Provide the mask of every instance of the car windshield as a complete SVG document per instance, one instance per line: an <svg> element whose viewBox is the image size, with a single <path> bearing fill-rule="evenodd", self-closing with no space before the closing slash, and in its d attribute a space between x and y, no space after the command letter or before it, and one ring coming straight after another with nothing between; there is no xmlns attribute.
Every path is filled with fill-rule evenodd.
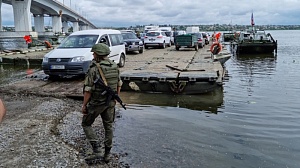
<svg viewBox="0 0 300 168"><path fill-rule="evenodd" d="M62 43L57 47L60 48L91 48L96 42L99 36L100 35L71 35L73 36L69 36L62 41Z"/></svg>
<svg viewBox="0 0 300 168"><path fill-rule="evenodd" d="M148 36L159 36L161 34L158 32L149 32L145 35Z"/></svg>
<svg viewBox="0 0 300 168"><path fill-rule="evenodd" d="M123 38L124 40L129 39L137 39L136 35L132 33L122 33Z"/></svg>

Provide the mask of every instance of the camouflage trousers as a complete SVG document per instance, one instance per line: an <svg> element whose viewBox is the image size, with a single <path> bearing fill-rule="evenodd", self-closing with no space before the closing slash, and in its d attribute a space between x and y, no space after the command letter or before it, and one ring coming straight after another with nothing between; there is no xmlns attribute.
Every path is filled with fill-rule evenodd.
<svg viewBox="0 0 300 168"><path fill-rule="evenodd" d="M113 129L113 125L115 114L115 107L116 103L115 101L111 101L109 105L110 106L102 105L89 105L87 106L88 114L83 116L82 122L82 126L85 134L88 141L98 141L98 137L92 127L92 125L97 117L100 115L101 116L105 132L105 137L104 141L105 147L111 148L112 147Z"/></svg>

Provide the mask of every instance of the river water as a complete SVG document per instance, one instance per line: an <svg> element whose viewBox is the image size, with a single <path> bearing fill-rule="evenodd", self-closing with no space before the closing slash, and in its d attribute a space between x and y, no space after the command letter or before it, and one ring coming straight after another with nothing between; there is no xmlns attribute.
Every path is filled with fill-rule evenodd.
<svg viewBox="0 0 300 168"><path fill-rule="evenodd" d="M116 123L114 150L125 154L121 161L128 164L132 167L174 167L239 168L243 167L256 168L296 168L300 167L300 84L300 42L300 31L268 31L278 42L278 55L245 55L235 56L225 63L228 71L228 78L224 83L224 88L206 95L194 96L182 96L147 94L133 94L123 93L123 97L126 97L125 103L129 103L128 109L121 112L122 116Z"/></svg>
<svg viewBox="0 0 300 168"><path fill-rule="evenodd" d="M226 67L228 74L223 87L207 94L199 95L172 95L123 92L121 96L129 109L125 110L121 109L121 117L116 120L113 153L122 153L120 160L123 164L138 168L143 167L155 168L180 167L191 168L195 167L208 168L282 168L296 168L300 167L300 86L300 42L300 31L268 31L278 42L278 55L245 55L235 56L226 62ZM14 78L25 76L27 67L16 68L9 65L0 65L0 83L5 83ZM39 67L28 67L36 71Z"/></svg>

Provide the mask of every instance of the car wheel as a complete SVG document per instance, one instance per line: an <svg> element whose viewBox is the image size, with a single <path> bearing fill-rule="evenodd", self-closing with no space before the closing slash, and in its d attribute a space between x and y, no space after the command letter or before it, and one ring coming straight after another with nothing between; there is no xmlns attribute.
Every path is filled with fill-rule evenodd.
<svg viewBox="0 0 300 168"><path fill-rule="evenodd" d="M139 53L143 53L144 51L144 47L142 47L139 49Z"/></svg>
<svg viewBox="0 0 300 168"><path fill-rule="evenodd" d="M198 51L199 47L198 45L195 45L195 51Z"/></svg>
<svg viewBox="0 0 300 168"><path fill-rule="evenodd" d="M165 41L162 46L163 49L167 48L166 47Z"/></svg>
<svg viewBox="0 0 300 168"><path fill-rule="evenodd" d="M176 50L178 51L180 47L177 47L176 45Z"/></svg>
<svg viewBox="0 0 300 168"><path fill-rule="evenodd" d="M119 64L119 67L124 67L125 63L125 56L122 52L119 62L118 66Z"/></svg>
<svg viewBox="0 0 300 168"><path fill-rule="evenodd" d="M149 46L145 45L145 49L148 49L148 47Z"/></svg>

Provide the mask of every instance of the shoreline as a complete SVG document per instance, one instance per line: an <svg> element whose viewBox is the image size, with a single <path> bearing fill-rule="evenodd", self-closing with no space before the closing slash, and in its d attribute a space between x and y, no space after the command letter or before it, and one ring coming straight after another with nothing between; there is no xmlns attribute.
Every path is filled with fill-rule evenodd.
<svg viewBox="0 0 300 168"><path fill-rule="evenodd" d="M15 93L17 92L5 93L1 92L1 98L6 105L7 109L6 115L0 126L0 140L0 146L2 146L0 150L2 154L0 157L1 161L1 166L7 167L20 166L38 166L55 167L59 166L68 167L87 167L88 165L84 159L85 155L92 152L90 145L85 139L81 125L81 119L82 115L80 111L81 101L69 99L68 98L42 97L35 95L23 93ZM123 154L114 153L114 150L112 153L112 161L107 164L100 162L94 165L97 167L122 167L118 162L118 158ZM94 129L101 130L97 132L101 143L103 143L104 133L101 119L97 119L94 125ZM14 163L10 161L14 159Z"/></svg>

